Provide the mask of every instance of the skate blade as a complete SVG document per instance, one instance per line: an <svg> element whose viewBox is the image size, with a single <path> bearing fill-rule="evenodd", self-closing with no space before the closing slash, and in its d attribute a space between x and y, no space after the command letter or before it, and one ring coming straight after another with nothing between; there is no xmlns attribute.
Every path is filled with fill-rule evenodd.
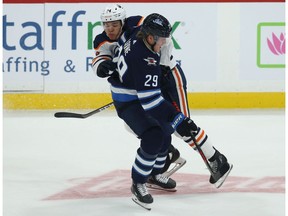
<svg viewBox="0 0 288 216"><path fill-rule="evenodd" d="M149 211L151 210L151 204L147 204L140 201L134 196L133 195L132 199L134 202L143 208Z"/></svg>
<svg viewBox="0 0 288 216"><path fill-rule="evenodd" d="M186 160L180 157L177 160L171 164L174 164L174 166L169 170L162 174L165 175L163 176L169 177L176 172L182 167L186 164Z"/></svg>
<svg viewBox="0 0 288 216"><path fill-rule="evenodd" d="M231 171L233 167L233 164L228 164L230 165L230 169L216 182L215 181L214 185L216 188L220 188L223 184Z"/></svg>
<svg viewBox="0 0 288 216"><path fill-rule="evenodd" d="M159 190L170 192L175 192L178 190L175 188L170 189L168 188L164 188L157 185L156 184L146 183L146 187L150 189Z"/></svg>

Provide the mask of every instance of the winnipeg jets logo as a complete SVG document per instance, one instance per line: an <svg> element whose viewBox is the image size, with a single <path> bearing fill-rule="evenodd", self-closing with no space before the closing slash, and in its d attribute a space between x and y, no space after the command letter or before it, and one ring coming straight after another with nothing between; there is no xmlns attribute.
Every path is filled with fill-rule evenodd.
<svg viewBox="0 0 288 216"><path fill-rule="evenodd" d="M156 66L157 61L153 58L152 57L148 57L145 59L143 59L147 62L148 66L151 65Z"/></svg>
<svg viewBox="0 0 288 216"><path fill-rule="evenodd" d="M158 18L152 21L154 22L154 23L159 25L162 26L163 26L162 20Z"/></svg>

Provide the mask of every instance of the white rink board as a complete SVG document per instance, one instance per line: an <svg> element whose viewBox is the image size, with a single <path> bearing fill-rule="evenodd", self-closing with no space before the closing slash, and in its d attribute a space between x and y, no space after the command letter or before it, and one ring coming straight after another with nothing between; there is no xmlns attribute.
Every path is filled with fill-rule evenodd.
<svg viewBox="0 0 288 216"><path fill-rule="evenodd" d="M284 3L135 3L123 3L128 15L147 15L153 12L161 13L169 19L172 25L179 24L173 32L173 36L179 47L175 47L174 54L175 58L180 61L187 78L189 92L259 92L263 91L274 92L284 92L284 68L259 68L256 63L257 55L257 24L264 22L285 22ZM99 15L107 3L93 3L63 4L47 3L45 4L18 4L3 4L3 14L7 19L7 24L4 29L6 34L6 43L10 50L3 48L3 87L5 91L22 90L33 90L48 93L74 93L109 92L109 88L105 79L100 79L95 76L89 65L94 54L93 49L89 45L88 23L100 22ZM272 56L267 49L263 49L264 61L271 63L284 64L284 55ZM268 31L275 31L278 38L285 28L280 26L277 30L266 28L267 35L271 35ZM29 64L32 60L38 62L38 69L32 68L30 72ZM93 32L93 37L102 31L102 26L96 26ZM27 51L27 47L33 47L37 42L42 45ZM77 26L73 30L73 18ZM42 69L41 62L45 62Z"/></svg>

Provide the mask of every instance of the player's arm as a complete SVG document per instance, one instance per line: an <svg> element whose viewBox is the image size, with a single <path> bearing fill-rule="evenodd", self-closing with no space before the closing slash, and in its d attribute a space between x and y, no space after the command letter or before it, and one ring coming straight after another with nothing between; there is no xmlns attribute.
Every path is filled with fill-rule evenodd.
<svg viewBox="0 0 288 216"><path fill-rule="evenodd" d="M114 72L116 68L116 64L112 61L114 54L114 49L115 47L113 43L106 41L104 41L94 48L95 54L95 56L93 60L92 61L92 67L95 74L99 77L106 77L111 76Z"/></svg>
<svg viewBox="0 0 288 216"><path fill-rule="evenodd" d="M166 42L161 48L160 65L169 67L171 69L175 67L176 65L176 61L173 57L172 53L173 47L173 42L171 38L167 38L166 41Z"/></svg>

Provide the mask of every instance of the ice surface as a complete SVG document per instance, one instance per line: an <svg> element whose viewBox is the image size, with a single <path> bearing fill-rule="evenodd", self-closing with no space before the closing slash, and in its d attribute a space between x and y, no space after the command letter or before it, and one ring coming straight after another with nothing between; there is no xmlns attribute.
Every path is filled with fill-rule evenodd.
<svg viewBox="0 0 288 216"><path fill-rule="evenodd" d="M116 115L114 110L107 110L85 119L56 119L53 115L55 111L4 111L3 118L3 216L10 216L118 216L141 215L162 216L179 215L212 216L284 216L285 209L285 111L280 109L266 110L191 110L192 117L199 126L204 129L215 146L226 155L234 167L228 179L220 189L216 189L208 183L209 174L200 156L178 138L173 137L173 143L188 162L174 177L177 182L178 191L174 193L151 191L154 201L151 213L132 202L130 192L130 170L140 141L126 130L123 123ZM91 110L73 110L84 113Z"/></svg>

